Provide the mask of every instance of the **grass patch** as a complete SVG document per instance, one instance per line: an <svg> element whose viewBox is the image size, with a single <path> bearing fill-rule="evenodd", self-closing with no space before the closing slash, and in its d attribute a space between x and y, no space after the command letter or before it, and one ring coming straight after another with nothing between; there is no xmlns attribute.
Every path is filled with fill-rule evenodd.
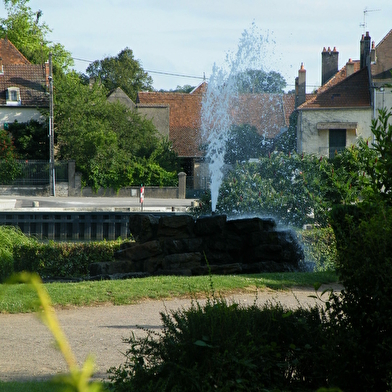
<svg viewBox="0 0 392 392"><path fill-rule="evenodd" d="M55 307L82 306L93 306L108 303L115 305L133 304L148 299L165 299L177 297L204 296L210 292L211 281L209 276L186 277L172 276L160 276L137 279L106 281L70 283L49 283L44 285L48 292ZM223 295L235 292L249 292L267 288L278 290L288 289L295 286L312 286L317 282L325 284L338 282L335 272L296 272L294 273L267 273L247 275L216 275L212 276L214 291ZM31 312L37 309L36 294L26 284L10 285L1 284L0 289L0 313L22 313Z"/></svg>
<svg viewBox="0 0 392 392"><path fill-rule="evenodd" d="M55 384L50 381L20 381L4 382L0 381L0 392L59 392L64 389L60 386Z"/></svg>

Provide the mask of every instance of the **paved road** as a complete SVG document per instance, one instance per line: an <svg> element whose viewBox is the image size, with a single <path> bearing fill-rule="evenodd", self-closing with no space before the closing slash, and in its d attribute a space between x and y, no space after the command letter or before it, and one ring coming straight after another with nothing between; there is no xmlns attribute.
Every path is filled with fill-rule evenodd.
<svg viewBox="0 0 392 392"><path fill-rule="evenodd" d="M0 209L4 210L13 209L31 209L29 208L40 209L98 209L129 208L132 210L141 210L141 205L138 197L52 197L48 197L8 196L0 196ZM166 211L176 210L174 211L183 211L192 206L193 199L170 199L144 198L143 209L145 211L151 210Z"/></svg>

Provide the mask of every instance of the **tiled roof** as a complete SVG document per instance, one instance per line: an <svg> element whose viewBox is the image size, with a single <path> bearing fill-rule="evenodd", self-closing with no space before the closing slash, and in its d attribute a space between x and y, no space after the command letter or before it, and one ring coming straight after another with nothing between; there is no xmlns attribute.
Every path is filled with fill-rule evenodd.
<svg viewBox="0 0 392 392"><path fill-rule="evenodd" d="M327 90L333 86L341 82L346 79L347 75L347 69L345 65L344 67L340 69L337 73L322 86L317 90L317 94L319 94ZM355 60L351 62L354 64L354 73L360 70L360 62L359 60Z"/></svg>
<svg viewBox="0 0 392 392"><path fill-rule="evenodd" d="M372 76L374 81L379 81L380 79L384 80L387 79L391 80L391 75L390 71L392 68L392 29L388 33L380 42L376 47L376 62L371 65L371 70Z"/></svg>
<svg viewBox="0 0 392 392"><path fill-rule="evenodd" d="M201 112L203 95L206 90L206 83L203 83L189 94L153 92L139 92L137 102L141 107L161 105L169 106L170 110L170 127L169 136L174 148L181 157L201 157L203 153L200 148L201 144ZM289 125L289 118L294 109L295 101L295 94L244 94L239 97L237 102L233 104L233 116L235 124L249 124L255 126L260 134L265 134L267 138L272 138L279 134L281 130Z"/></svg>
<svg viewBox="0 0 392 392"><path fill-rule="evenodd" d="M234 104L233 111L233 116L235 124L248 124L256 127L259 134L263 135L267 138L273 138L281 132L282 128L288 127L289 123L289 117L294 109L294 102L295 98L293 94L288 95L280 94L275 94L263 93L261 94L241 94L238 99Z"/></svg>
<svg viewBox="0 0 392 392"><path fill-rule="evenodd" d="M333 78L320 89L315 97L301 105L298 109L310 109L333 108L369 107L371 104L370 88L369 83L368 68L366 67L343 79L344 74L342 70L339 75L335 75L336 79L334 84ZM331 82L328 89L325 87Z"/></svg>
<svg viewBox="0 0 392 392"><path fill-rule="evenodd" d="M31 64L8 39L1 38L3 39L0 39L0 56L3 65L18 64Z"/></svg>
<svg viewBox="0 0 392 392"><path fill-rule="evenodd" d="M202 156L202 151L200 150L201 138L200 130L202 94L194 91L192 94L174 93L150 92L138 92L137 103L143 105L144 108L147 105L162 105L169 106L170 110L169 138L173 143L173 147L180 157L195 157Z"/></svg>
<svg viewBox="0 0 392 392"><path fill-rule="evenodd" d="M0 105L6 105L6 92L9 87L18 87L20 90L21 106L43 107L48 106L48 98L46 94L46 86L45 65L21 64L16 65L3 65L3 74L0 74Z"/></svg>

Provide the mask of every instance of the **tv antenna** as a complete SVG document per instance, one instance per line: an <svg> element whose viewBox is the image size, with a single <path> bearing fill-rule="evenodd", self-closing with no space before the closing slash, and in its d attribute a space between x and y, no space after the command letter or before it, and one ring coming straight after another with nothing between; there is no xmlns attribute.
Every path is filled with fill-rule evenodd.
<svg viewBox="0 0 392 392"><path fill-rule="evenodd" d="M381 9L371 9L369 10L366 6L363 12L363 23L360 23L360 27L363 27L363 31L365 34L367 25L366 20L367 14L370 12L374 12L381 11Z"/></svg>

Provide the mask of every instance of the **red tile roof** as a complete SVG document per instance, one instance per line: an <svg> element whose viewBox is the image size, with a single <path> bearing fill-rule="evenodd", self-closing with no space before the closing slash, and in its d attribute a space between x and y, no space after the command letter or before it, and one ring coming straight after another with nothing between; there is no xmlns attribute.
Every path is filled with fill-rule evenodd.
<svg viewBox="0 0 392 392"><path fill-rule="evenodd" d="M202 94L194 90L191 94L177 93L147 92L138 92L137 104L142 104L144 108L147 105L168 105L170 109L169 128L169 138L173 143L173 147L180 157L198 157L203 155L199 147L201 143L200 125L201 121L201 114Z"/></svg>
<svg viewBox="0 0 392 392"><path fill-rule="evenodd" d="M20 91L21 104L22 106L37 107L43 107L48 106L48 98L46 94L46 86L45 65L21 64L16 65L4 65L3 68L4 73L0 75L0 105L6 105L6 92L9 87L18 87Z"/></svg>
<svg viewBox="0 0 392 392"><path fill-rule="evenodd" d="M301 105L298 109L311 109L334 108L368 107L371 105L371 101L368 68L366 67L343 79L342 80L343 72L342 70L340 74L333 78L320 89L315 97ZM335 78L335 84L333 83ZM327 87L330 82L330 85Z"/></svg>
<svg viewBox="0 0 392 392"><path fill-rule="evenodd" d="M0 54L3 72L0 75L0 105L6 105L6 92L9 87L15 87L19 88L22 107L47 107L49 102L46 92L46 65L35 65L30 63L16 48L8 39L0 39Z"/></svg>
<svg viewBox="0 0 392 392"><path fill-rule="evenodd" d="M2 39L4 38L0 39L0 57L3 65L18 64L31 64L8 39Z"/></svg>
<svg viewBox="0 0 392 392"><path fill-rule="evenodd" d="M139 92L137 102L145 107L149 105L168 105L170 109L170 123L169 138L173 143L173 147L181 157L200 157L204 154L200 147L202 142L201 137L201 112L203 97L207 87L207 83L203 83L189 94L175 93L149 92ZM243 94L238 98L237 102L233 104L233 116L236 124L249 124L255 126L260 134L264 134L269 138L275 137L281 130L289 125L289 117L294 109L295 101L295 96L292 94Z"/></svg>
<svg viewBox="0 0 392 392"><path fill-rule="evenodd" d="M241 94L234 104L233 111L233 116L235 124L248 124L256 127L259 134L271 139L280 133L282 129L288 127L289 123L289 117L294 109L294 103L295 97L292 93L291 95L262 93L263 94Z"/></svg>

